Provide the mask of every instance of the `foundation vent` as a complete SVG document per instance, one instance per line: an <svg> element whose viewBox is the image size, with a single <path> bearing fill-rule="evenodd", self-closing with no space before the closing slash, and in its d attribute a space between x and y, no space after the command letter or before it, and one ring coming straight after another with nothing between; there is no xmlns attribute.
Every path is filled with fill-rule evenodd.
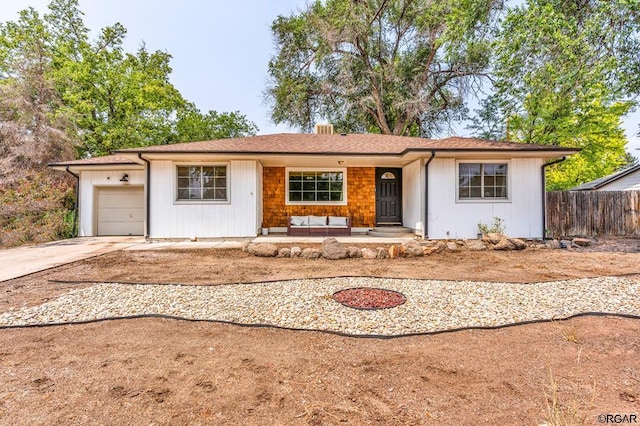
<svg viewBox="0 0 640 426"><path fill-rule="evenodd" d="M315 129L315 133L318 134L333 134L333 125L331 124L316 124Z"/></svg>

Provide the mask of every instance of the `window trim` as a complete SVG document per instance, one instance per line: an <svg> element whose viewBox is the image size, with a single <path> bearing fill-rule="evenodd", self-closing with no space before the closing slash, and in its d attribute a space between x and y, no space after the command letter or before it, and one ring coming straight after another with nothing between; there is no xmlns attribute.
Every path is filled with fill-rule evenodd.
<svg viewBox="0 0 640 426"><path fill-rule="evenodd" d="M511 178L512 174L511 160L456 160L455 189L456 203L512 203L511 194L512 182ZM507 194L506 198L492 198L488 197L476 198L460 198L460 186L459 182L460 178L460 164L507 164ZM484 175L481 181L484 189Z"/></svg>
<svg viewBox="0 0 640 426"><path fill-rule="evenodd" d="M347 197L347 190L348 186L347 183L348 175L346 167L285 167L285 205L322 206L328 205L329 206L346 206L348 202ZM289 201L289 176L290 172L332 172L339 172L343 173L343 201L316 201L312 202L298 201Z"/></svg>
<svg viewBox="0 0 640 426"><path fill-rule="evenodd" d="M189 162L173 162L173 205L192 205L197 204L218 205L231 204L230 183L230 162L204 162L193 161ZM224 166L226 169L226 200L204 199L178 199L178 167L210 167L212 166L217 167Z"/></svg>

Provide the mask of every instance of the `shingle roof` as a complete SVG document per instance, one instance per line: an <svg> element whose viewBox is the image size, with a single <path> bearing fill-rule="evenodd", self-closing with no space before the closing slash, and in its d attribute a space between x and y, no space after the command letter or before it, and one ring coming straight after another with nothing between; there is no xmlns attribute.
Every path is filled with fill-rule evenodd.
<svg viewBox="0 0 640 426"><path fill-rule="evenodd" d="M115 152L126 153L248 153L271 154L311 154L372 155L401 155L410 151L444 150L451 151L548 151L577 152L577 149L544 145L527 144L486 140L473 138L453 137L438 140L421 138L371 134L297 134L283 133L281 134L264 135L242 138L224 139L167 145L161 145L120 150Z"/></svg>
<svg viewBox="0 0 640 426"><path fill-rule="evenodd" d="M94 157L86 159L81 159L63 162L52 163L48 165L51 167L62 166L78 166L91 165L95 166L100 165L133 165L137 163L126 157L119 155L106 155L108 156Z"/></svg>
<svg viewBox="0 0 640 426"><path fill-rule="evenodd" d="M640 164L636 165L628 168L614 173L592 181L585 183L571 189L573 191L578 191L595 190L600 188L615 181L636 171L640 169Z"/></svg>

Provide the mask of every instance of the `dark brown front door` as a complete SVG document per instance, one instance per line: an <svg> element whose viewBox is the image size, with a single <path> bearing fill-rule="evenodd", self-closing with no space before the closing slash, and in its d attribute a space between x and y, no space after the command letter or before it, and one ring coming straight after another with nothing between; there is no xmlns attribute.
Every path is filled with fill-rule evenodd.
<svg viewBox="0 0 640 426"><path fill-rule="evenodd" d="M402 224L402 214L401 210L402 200L402 168L376 168L376 220L377 224L384 224L395 225Z"/></svg>

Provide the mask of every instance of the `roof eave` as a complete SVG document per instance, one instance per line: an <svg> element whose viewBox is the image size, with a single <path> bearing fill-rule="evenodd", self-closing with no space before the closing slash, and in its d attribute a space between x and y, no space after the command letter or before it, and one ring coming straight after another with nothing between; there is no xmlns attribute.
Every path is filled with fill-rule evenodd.
<svg viewBox="0 0 640 426"><path fill-rule="evenodd" d="M290 156L301 156L310 155L333 156L403 156L409 153L452 152L476 152L480 153L487 152L517 153L519 152L549 154L556 156L571 155L580 151L580 149L569 149L565 148L551 149L543 149L536 147L525 147L517 149L508 149L496 147L480 148L459 148L437 147L435 148L407 148L402 151L396 152L349 152L321 151L315 152L311 151L303 152L279 151L248 151L226 150L150 150L114 151L114 154L127 155L136 154L167 155L171 154L220 155L267 155Z"/></svg>
<svg viewBox="0 0 640 426"><path fill-rule="evenodd" d="M50 168L56 170L65 171L69 168L75 170L88 169L92 169L97 170L103 168L113 169L114 165L115 166L125 169L140 169L144 167L140 164L134 163L51 163L46 166Z"/></svg>
<svg viewBox="0 0 640 426"><path fill-rule="evenodd" d="M630 167L622 171L613 174L613 175L582 184L575 188L571 189L573 191L579 191L596 190L601 188L612 183L637 171L640 170L640 164Z"/></svg>

